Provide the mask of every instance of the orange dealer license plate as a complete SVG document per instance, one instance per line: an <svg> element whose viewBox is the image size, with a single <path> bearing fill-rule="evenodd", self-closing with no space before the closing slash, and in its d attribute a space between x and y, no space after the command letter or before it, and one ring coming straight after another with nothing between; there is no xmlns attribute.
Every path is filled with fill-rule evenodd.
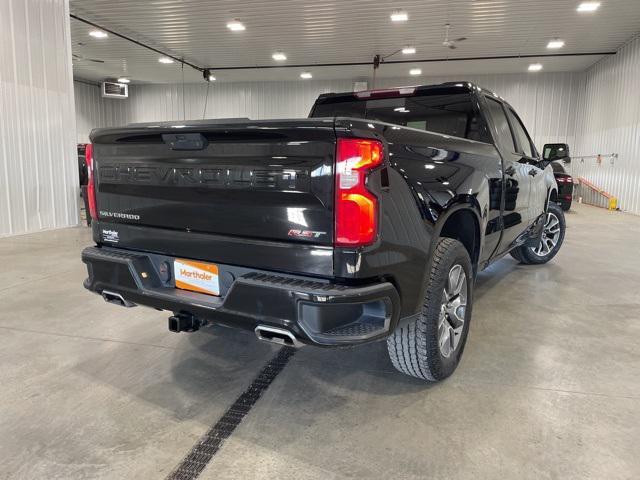
<svg viewBox="0 0 640 480"><path fill-rule="evenodd" d="M219 284L218 267L214 264L181 259L174 259L174 268L175 286L180 289L213 295L219 295Z"/></svg>

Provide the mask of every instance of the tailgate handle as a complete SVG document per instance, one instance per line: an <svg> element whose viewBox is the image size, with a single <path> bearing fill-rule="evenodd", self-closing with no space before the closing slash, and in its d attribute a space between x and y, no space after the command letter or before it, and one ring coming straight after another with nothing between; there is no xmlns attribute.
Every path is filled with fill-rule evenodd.
<svg viewBox="0 0 640 480"><path fill-rule="evenodd" d="M173 150L202 150L206 148L208 144L207 140L201 133L180 133L176 134L163 134L162 137L163 141Z"/></svg>

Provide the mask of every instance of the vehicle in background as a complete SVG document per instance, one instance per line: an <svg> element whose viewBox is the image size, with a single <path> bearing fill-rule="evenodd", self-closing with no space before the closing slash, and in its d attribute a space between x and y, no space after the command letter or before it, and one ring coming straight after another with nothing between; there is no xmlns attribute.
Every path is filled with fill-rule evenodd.
<svg viewBox="0 0 640 480"><path fill-rule="evenodd" d="M571 208L574 184L573 177L567 173L562 162L560 161L553 161L551 164L556 182L558 186L558 191L557 202L565 212Z"/></svg>
<svg viewBox="0 0 640 480"><path fill-rule="evenodd" d="M87 191L88 179L88 168L86 158L86 148L87 144L77 144L77 150L78 168L79 178L80 194L84 205L85 219L87 226L91 226L91 218L89 210Z"/></svg>
<svg viewBox="0 0 640 480"><path fill-rule="evenodd" d="M557 143L553 144L546 144L543 148L543 162L549 162L553 170L554 175L558 188L557 202L564 211L568 211L571 207L574 184L572 176L567 173L565 166L571 163L570 151L568 145L564 143Z"/></svg>
<svg viewBox="0 0 640 480"><path fill-rule="evenodd" d="M520 118L509 104L494 94L465 81L437 85L320 95L308 119L280 120L214 120L159 123L93 130L87 150L89 205L95 244L81 253L89 273L84 285L111 303L127 307L138 304L171 311L170 331L195 331L207 321L254 331L259 339L289 346L311 345L327 347L351 346L385 339L392 364L401 372L432 382L448 378L460 362L469 329L476 273L509 253L523 264L544 264L555 256L563 243L565 228L563 212L557 204L557 186L550 166L541 160Z"/></svg>

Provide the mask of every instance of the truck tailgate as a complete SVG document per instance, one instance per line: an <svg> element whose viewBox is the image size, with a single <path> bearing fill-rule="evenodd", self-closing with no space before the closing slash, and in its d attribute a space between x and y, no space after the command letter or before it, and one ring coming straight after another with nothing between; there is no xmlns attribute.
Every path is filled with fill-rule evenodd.
<svg viewBox="0 0 640 480"><path fill-rule="evenodd" d="M92 134L98 217L99 221L206 234L214 234L267 240L304 242L316 245L331 245L333 237L333 168L336 140L332 120L306 120L254 121L222 123L216 122L190 122L96 130Z"/></svg>

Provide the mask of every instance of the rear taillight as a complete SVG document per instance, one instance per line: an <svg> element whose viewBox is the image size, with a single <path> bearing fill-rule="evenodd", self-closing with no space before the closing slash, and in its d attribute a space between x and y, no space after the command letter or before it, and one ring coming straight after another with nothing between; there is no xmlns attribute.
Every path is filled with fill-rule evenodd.
<svg viewBox="0 0 640 480"><path fill-rule="evenodd" d="M93 144L87 144L85 151L85 159L87 167L88 179L87 189L87 193L89 208L89 212L92 219L97 220L96 194L96 190L94 173L93 150Z"/></svg>
<svg viewBox="0 0 640 480"><path fill-rule="evenodd" d="M382 164L383 158L383 146L381 142L375 140L348 138L339 138L337 143L336 158L335 234L335 245L353 247L372 243L376 237L378 225L378 201L375 195L366 188L366 182L367 174L374 168Z"/></svg>
<svg viewBox="0 0 640 480"><path fill-rule="evenodd" d="M558 176L557 178L556 176L556 181L559 183L573 183L572 177L570 176Z"/></svg>

